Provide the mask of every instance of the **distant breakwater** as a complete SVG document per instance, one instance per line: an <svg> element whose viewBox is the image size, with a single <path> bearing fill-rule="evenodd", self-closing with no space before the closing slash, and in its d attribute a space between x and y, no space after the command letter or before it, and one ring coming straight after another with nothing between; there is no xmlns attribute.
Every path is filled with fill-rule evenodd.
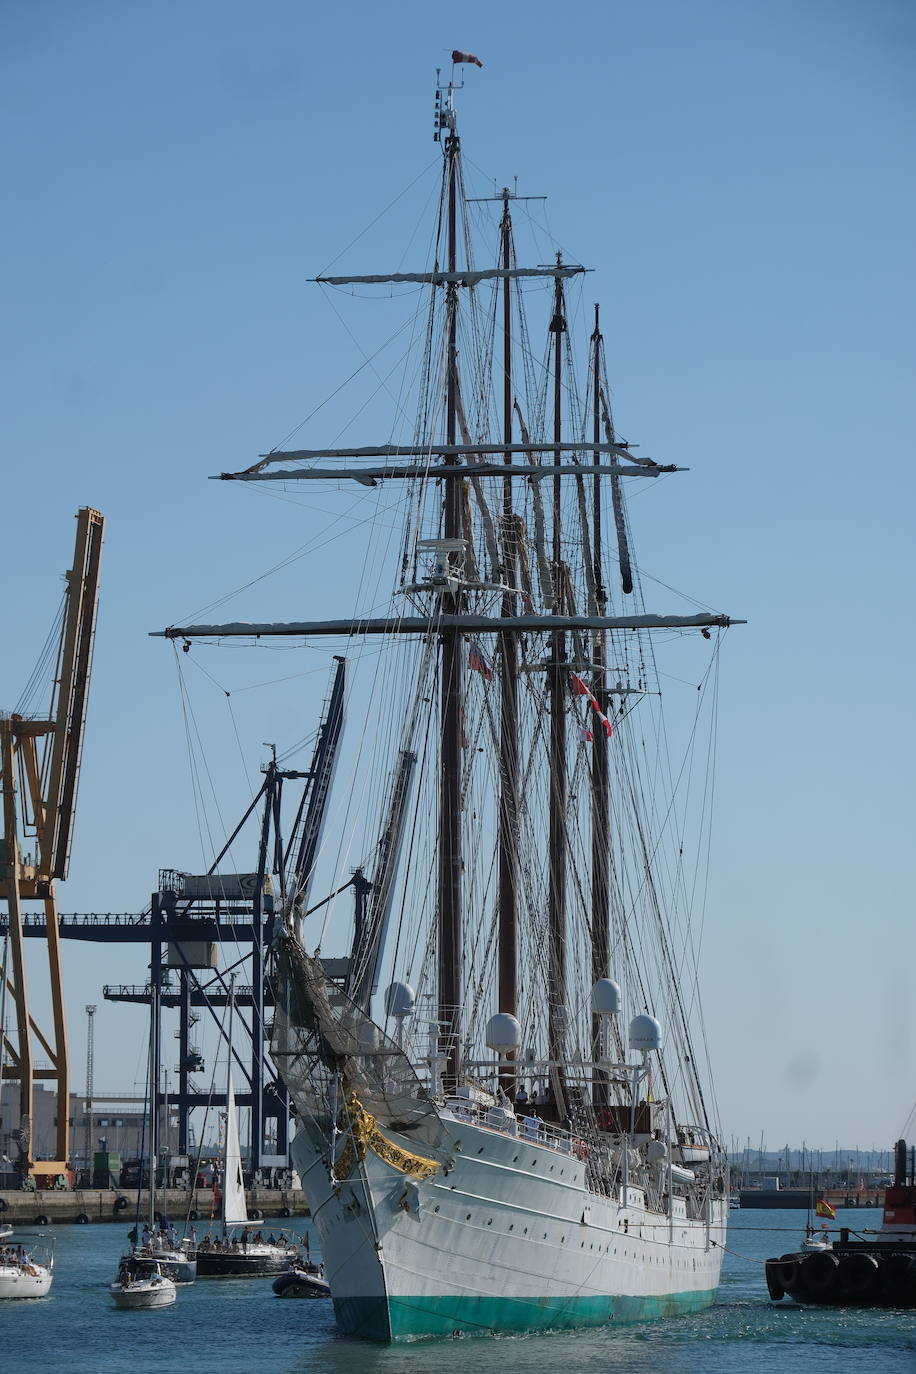
<svg viewBox="0 0 916 1374"><path fill-rule="evenodd" d="M0 1191L0 1222L21 1226L114 1222L130 1225L138 1211L136 1190L83 1188L70 1191L54 1189ZM193 1221L201 1235L212 1224L218 1223L219 1206L214 1201L212 1188L198 1188L190 1191L183 1189L156 1189L156 1212L165 1215L178 1226L186 1219ZM306 1215L307 1211L302 1190L255 1187L247 1191L248 1209L253 1222ZM139 1215L143 1221L149 1217L149 1192L145 1189L140 1194Z"/></svg>

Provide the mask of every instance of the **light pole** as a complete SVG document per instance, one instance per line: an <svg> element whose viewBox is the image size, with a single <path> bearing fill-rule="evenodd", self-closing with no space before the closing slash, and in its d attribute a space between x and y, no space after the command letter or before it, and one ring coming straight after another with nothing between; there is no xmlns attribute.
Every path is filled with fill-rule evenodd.
<svg viewBox="0 0 916 1374"><path fill-rule="evenodd" d="M85 1163L89 1176L87 1182L90 1187L92 1183L92 1130L94 1075L94 1017L98 1007L94 1004L85 1006L87 1018L86 1099L85 1134Z"/></svg>

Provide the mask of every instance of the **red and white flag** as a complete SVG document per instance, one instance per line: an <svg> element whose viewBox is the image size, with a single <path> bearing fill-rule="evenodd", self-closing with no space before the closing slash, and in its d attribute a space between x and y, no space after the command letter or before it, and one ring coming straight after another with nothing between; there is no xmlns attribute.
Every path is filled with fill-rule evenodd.
<svg viewBox="0 0 916 1374"><path fill-rule="evenodd" d="M488 682L493 676L492 664L479 644L472 642L470 648L468 660L468 665L471 670L479 672Z"/></svg>
<svg viewBox="0 0 916 1374"><path fill-rule="evenodd" d="M608 717L598 710L597 704L595 708L596 713L601 721L605 731L606 736L610 738L613 733L613 726Z"/></svg>
<svg viewBox="0 0 916 1374"><path fill-rule="evenodd" d="M594 737L593 735L583 724L579 723L578 726L578 734L580 742L592 742Z"/></svg>
<svg viewBox="0 0 916 1374"><path fill-rule="evenodd" d="M452 64L472 64L482 68L484 64L475 55L454 50L451 55Z"/></svg>
<svg viewBox="0 0 916 1374"><path fill-rule="evenodd" d="M573 694L587 696L590 700L594 700L592 693L585 681L576 672L570 672Z"/></svg>

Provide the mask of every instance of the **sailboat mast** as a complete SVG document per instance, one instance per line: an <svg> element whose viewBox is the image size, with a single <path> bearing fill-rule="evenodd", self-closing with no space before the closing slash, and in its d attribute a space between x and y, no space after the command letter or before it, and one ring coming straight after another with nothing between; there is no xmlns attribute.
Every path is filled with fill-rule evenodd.
<svg viewBox="0 0 916 1374"><path fill-rule="evenodd" d="M224 1139L222 1188L221 1193L221 1222L223 1238L227 1233L227 1206L228 1184L228 1146L230 1131L229 1111L235 1108L229 1106L233 1098L232 1089L232 1042L234 1010L235 973L231 973L230 979L227 1037L226 1117Z"/></svg>
<svg viewBox="0 0 916 1374"><path fill-rule="evenodd" d="M563 1058L566 1005L566 890L567 883L566 826L567 790L566 751L566 647L564 630L554 630L551 637L550 703L549 872L548 925L549 929L548 984L548 1059L555 1065ZM562 278L556 278L554 309L549 331L554 334L554 391L553 438L556 445L562 444L562 384L563 336L566 332ZM558 472L553 476L553 515L552 550L555 614L562 614L566 601L565 572L562 559L561 524L561 478ZM562 1077L558 1070L553 1076L557 1110L561 1116L565 1114L565 1104L560 1100ZM557 254L558 267L562 257Z"/></svg>
<svg viewBox="0 0 916 1374"><path fill-rule="evenodd" d="M513 1015L517 1014L517 944L518 828L517 806L518 786L518 653L515 634L505 632L500 635L501 664L500 687L500 764L501 784L499 804L499 926L498 949L499 1011ZM513 408L511 281L507 274L503 284L503 436L507 449L503 458L507 466L512 465ZM503 596L502 613L509 618L516 613L515 578L516 557L513 507L512 476L507 474L503 480L502 543L502 581L508 589ZM510 189L504 188L501 228L502 264L508 273L511 266L511 218L509 210Z"/></svg>
<svg viewBox="0 0 916 1374"><path fill-rule="evenodd" d="M591 785L592 857L591 918L592 983L609 976L609 881L610 847L608 769L608 739L602 730L595 733L592 749ZM592 541L596 612L602 618L606 613L607 597L602 575L602 515L600 474L595 474L593 480L593 518ZM601 442L602 337L599 325L599 307L595 304L595 328L591 339L593 352L593 442ZM592 655L593 661L592 690L602 712L607 714L608 702L606 671L606 636L604 630L596 630L592 637ZM592 1020L592 1058L595 1063L601 1058L601 1016L594 1014ZM606 1084L595 1081L595 1103L606 1101Z"/></svg>
<svg viewBox="0 0 916 1374"><path fill-rule="evenodd" d="M150 1126L149 1177L149 1230L153 1230L155 1224L156 1190L156 1175L158 1164L159 1130L158 1109L158 1072L160 1051L159 1042L159 985L158 978L151 968L150 1008L149 1081ZM142 1160L141 1162L141 1188L142 1186Z"/></svg>
<svg viewBox="0 0 916 1374"><path fill-rule="evenodd" d="M461 913L462 893L461 774L461 722L462 686L461 639L456 627L446 627L441 632L441 734L438 901L439 908L438 975L438 1017L444 1042L446 1075L453 1080L458 1079L460 1039ZM446 287L447 355L447 385L446 408L447 444L452 451L456 445L457 421L457 283L451 280ZM457 185L459 141L452 121L445 147L447 188L447 253L449 274L457 269ZM445 481L444 538L457 540L461 531L460 496L457 480ZM461 608L461 595L447 589L441 601L445 615L457 615ZM450 451L445 460L447 465L455 465L458 455ZM445 555L449 565L455 561L451 551Z"/></svg>

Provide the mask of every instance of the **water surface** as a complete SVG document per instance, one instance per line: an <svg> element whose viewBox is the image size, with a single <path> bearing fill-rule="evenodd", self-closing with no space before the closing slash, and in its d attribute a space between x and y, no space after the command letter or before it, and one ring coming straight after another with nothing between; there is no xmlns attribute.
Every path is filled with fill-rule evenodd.
<svg viewBox="0 0 916 1374"><path fill-rule="evenodd" d="M718 1304L699 1315L625 1327L552 1335L454 1339L381 1348L337 1337L330 1302L275 1299L269 1280L209 1280L181 1289L173 1308L149 1312L117 1311L106 1293L127 1228L116 1225L68 1226L57 1231L55 1282L48 1299L0 1304L0 1359L10 1374L43 1374L54 1365L72 1374L173 1374L177 1368L195 1374L430 1374L538 1374L561 1368L564 1374L816 1374L913 1374L916 1369L916 1312L800 1309L787 1301L770 1303L765 1286L762 1260L798 1247L804 1225L804 1213L747 1210L733 1213ZM881 1212L860 1209L839 1212L839 1220L855 1228L878 1225ZM302 1234L308 1223L294 1220L283 1224Z"/></svg>

